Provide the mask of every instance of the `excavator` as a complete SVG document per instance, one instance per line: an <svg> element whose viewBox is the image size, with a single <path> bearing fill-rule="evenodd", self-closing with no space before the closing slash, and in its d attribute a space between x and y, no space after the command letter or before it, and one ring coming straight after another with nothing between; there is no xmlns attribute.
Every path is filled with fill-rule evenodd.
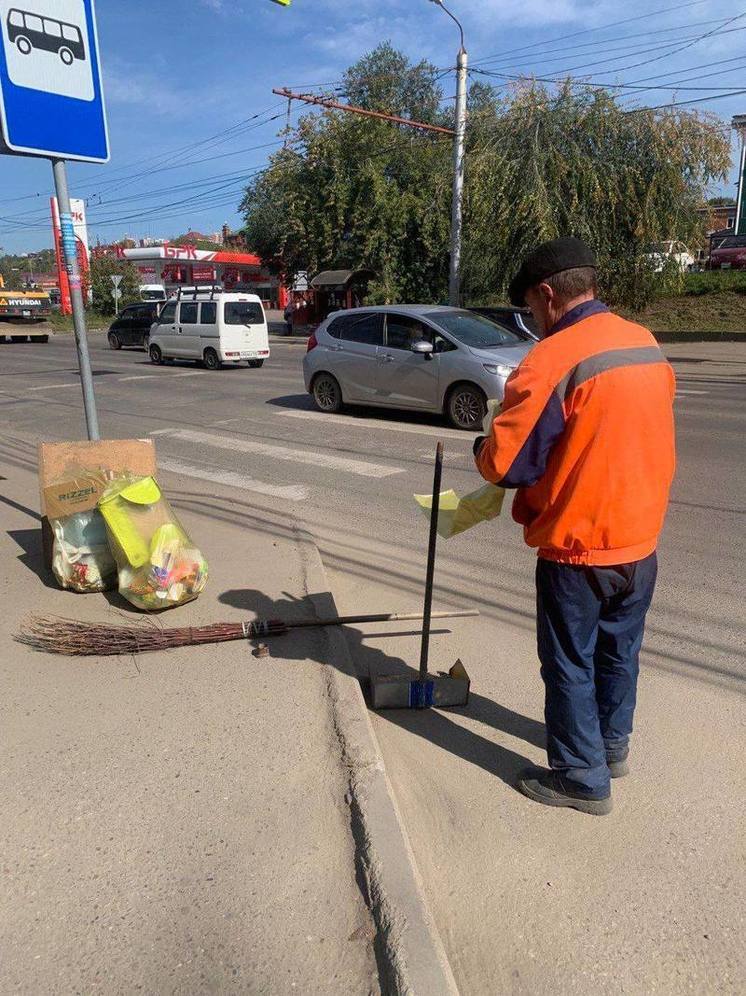
<svg viewBox="0 0 746 996"><path fill-rule="evenodd" d="M44 323L51 317L52 309L49 295L45 291L31 290L6 290L3 278L0 273L0 342L5 341L4 326L8 324L19 331L8 332L12 342L23 342L29 341L49 342L48 326Z"/></svg>

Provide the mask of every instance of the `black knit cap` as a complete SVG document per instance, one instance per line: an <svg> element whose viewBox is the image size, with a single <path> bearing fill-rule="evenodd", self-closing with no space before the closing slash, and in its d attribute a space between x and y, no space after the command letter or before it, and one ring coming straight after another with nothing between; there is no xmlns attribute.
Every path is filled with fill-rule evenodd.
<svg viewBox="0 0 746 996"><path fill-rule="evenodd" d="M515 306L523 306L525 302L525 293L531 287L562 271L580 267L596 267L596 257L592 250L580 239L573 237L563 237L541 244L526 256L518 272L509 285L509 293L511 304Z"/></svg>

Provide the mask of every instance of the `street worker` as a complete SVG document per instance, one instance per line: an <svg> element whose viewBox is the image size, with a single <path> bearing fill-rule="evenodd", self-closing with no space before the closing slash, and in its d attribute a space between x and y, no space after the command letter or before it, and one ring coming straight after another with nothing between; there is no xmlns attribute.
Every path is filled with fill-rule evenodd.
<svg viewBox="0 0 746 996"><path fill-rule="evenodd" d="M492 434L474 441L475 465L486 480L516 490L512 515L523 527L526 544L539 549L536 572L538 653L545 690L545 717L549 768L530 768L519 776L518 789L537 802L604 816L612 807L610 779L627 774L641 643L656 578L656 550L675 467L673 403L676 382L672 369L649 330L616 316L597 298L595 254L578 238L560 238L539 246L526 257L510 286L511 302L530 307L543 338L507 380L501 411L493 421Z"/></svg>
<svg viewBox="0 0 746 996"><path fill-rule="evenodd" d="M283 311L283 316L286 327L286 335L291 335L293 330L293 315L296 309L296 306L293 301L289 299Z"/></svg>

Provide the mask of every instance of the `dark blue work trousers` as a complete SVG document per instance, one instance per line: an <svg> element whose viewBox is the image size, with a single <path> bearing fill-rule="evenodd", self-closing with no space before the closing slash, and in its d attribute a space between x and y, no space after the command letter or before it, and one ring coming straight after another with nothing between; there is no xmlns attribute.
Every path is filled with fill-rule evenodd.
<svg viewBox="0 0 746 996"><path fill-rule="evenodd" d="M536 571L538 652L545 689L545 716L549 766L560 773L571 787L598 799L609 795L610 777L607 762L624 755L632 731L641 644L646 614L652 599L658 566L655 552L641 561L610 567L591 567L563 564L539 558Z"/></svg>

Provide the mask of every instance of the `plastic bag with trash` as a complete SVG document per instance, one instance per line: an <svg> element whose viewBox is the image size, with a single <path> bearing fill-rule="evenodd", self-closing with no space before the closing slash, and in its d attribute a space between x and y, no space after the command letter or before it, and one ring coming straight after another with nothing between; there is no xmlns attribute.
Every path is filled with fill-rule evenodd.
<svg viewBox="0 0 746 996"><path fill-rule="evenodd" d="M437 534L446 539L458 534L482 522L492 520L500 514L505 496L505 489L493 484L488 483L460 498L453 489L440 492ZM492 422L500 410L501 403L494 398L487 401L487 412L483 421L483 430L485 435L492 436ZM432 494L414 496L415 501L429 519L432 505Z"/></svg>
<svg viewBox="0 0 746 996"><path fill-rule="evenodd" d="M99 508L106 524L110 545L117 566L119 592L135 606L148 612L176 606L196 598L205 586L208 574L207 562L181 525L154 478L123 475L113 480L99 501Z"/></svg>
<svg viewBox="0 0 746 996"><path fill-rule="evenodd" d="M97 508L97 502L107 485L106 472L100 468L94 469L71 465L61 477L44 488L45 508L53 536L52 553L52 572L62 588L79 592L99 592L116 587L117 577L116 564L109 547L104 520Z"/></svg>

